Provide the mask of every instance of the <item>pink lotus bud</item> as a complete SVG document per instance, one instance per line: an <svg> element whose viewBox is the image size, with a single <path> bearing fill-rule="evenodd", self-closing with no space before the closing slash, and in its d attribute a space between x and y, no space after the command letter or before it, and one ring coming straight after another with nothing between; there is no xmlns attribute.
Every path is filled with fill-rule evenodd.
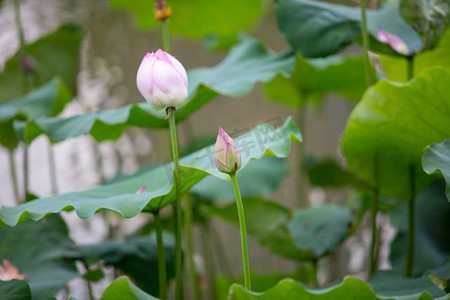
<svg viewBox="0 0 450 300"><path fill-rule="evenodd" d="M147 102L155 109L160 110L169 107L178 107L188 97L188 81L186 71L181 63L171 55L160 49L153 53L147 53L143 59L137 73L137 85L138 89Z"/></svg>
<svg viewBox="0 0 450 300"><path fill-rule="evenodd" d="M144 186L141 188L137 191L136 190L136 194L138 194L145 193L147 190L146 186Z"/></svg>
<svg viewBox="0 0 450 300"><path fill-rule="evenodd" d="M220 172L231 174L237 171L241 168L242 162L241 155L237 147L231 137L220 127L219 130L215 146L214 156L214 160L217 168Z"/></svg>
<svg viewBox="0 0 450 300"><path fill-rule="evenodd" d="M395 51L403 55L409 55L409 50L406 44L397 36L389 33L381 29L379 29L377 37L379 41L387 44L392 47Z"/></svg>

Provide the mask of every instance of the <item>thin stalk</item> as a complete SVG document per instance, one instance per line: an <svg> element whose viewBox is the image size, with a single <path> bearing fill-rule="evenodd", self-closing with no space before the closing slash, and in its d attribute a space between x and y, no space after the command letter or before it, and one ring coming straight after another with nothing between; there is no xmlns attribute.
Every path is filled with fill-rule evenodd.
<svg viewBox="0 0 450 300"><path fill-rule="evenodd" d="M374 195L371 212L372 230L371 243L370 252L370 256L369 277L377 268L377 256L376 252L377 238L377 218L379 202L379 180L378 159L375 155L374 162L374 174L375 184Z"/></svg>
<svg viewBox="0 0 450 300"><path fill-rule="evenodd" d="M14 157L14 150L10 149L12 150L9 150L8 154L10 169L10 175L13 186L13 189L15 200L17 204L20 203L20 199L19 190L17 179L16 168Z"/></svg>
<svg viewBox="0 0 450 300"><path fill-rule="evenodd" d="M93 147L95 158L95 164L96 172L102 185L106 182L106 178L105 174L103 170L103 158L98 144L94 141L92 145L93 145Z"/></svg>
<svg viewBox="0 0 450 300"><path fill-rule="evenodd" d="M182 299L183 295L183 291L182 264L182 249L181 245L182 239L181 240L182 222L181 193L180 178L180 171L178 157L178 148L176 131L175 112L175 108L169 106L168 110L169 114L169 125L171 144L172 159L174 164L174 182L176 189L175 215L176 223L175 229L176 239L176 248L175 267L176 283L175 300ZM170 114L170 109L172 111Z"/></svg>
<svg viewBox="0 0 450 300"><path fill-rule="evenodd" d="M407 77L408 81L414 78L414 56L408 56L407 59Z"/></svg>
<svg viewBox="0 0 450 300"><path fill-rule="evenodd" d="M305 172L305 160L306 150L305 143L303 142L301 143L297 143L297 165L298 169L296 173L296 184L295 184L298 203L299 207L306 207L308 204L308 187L307 176ZM300 106L297 110L297 123L301 132L303 136L303 140L305 140L306 118L306 110L305 106Z"/></svg>
<svg viewBox="0 0 450 300"><path fill-rule="evenodd" d="M407 277L412 277L413 273L414 255L414 249L415 227L415 178L414 167L410 166L409 170L410 184L410 198L408 204L408 230L406 270L405 271ZM408 56L407 59L407 71L408 81L414 78L414 56Z"/></svg>
<svg viewBox="0 0 450 300"><path fill-rule="evenodd" d="M233 186L235 194L238 213L240 229L241 239L242 253L244 273L244 284L246 289L250 291L251 290L250 273L249 262L248 258L247 241L246 230L244 210L243 204L237 179L236 173L231 173L230 176Z"/></svg>
<svg viewBox="0 0 450 300"><path fill-rule="evenodd" d="M14 7L15 19L16 27L18 31L18 35L20 43L21 49L25 45L25 41L23 28L21 23L21 19L19 2L18 0L14 0L13 3Z"/></svg>
<svg viewBox="0 0 450 300"><path fill-rule="evenodd" d="M95 298L93 294L93 291L91 283L88 279L85 279L86 284L89 295L89 299L91 300L95 300ZM80 260L84 267L86 272L90 271L89 270L87 263L82 259L83 260Z"/></svg>
<svg viewBox="0 0 450 300"><path fill-rule="evenodd" d="M406 273L405 271L407 277L412 277L413 273L414 255L414 249L415 227L415 171L413 166L410 166L409 170L410 184L410 198L408 204L408 231L407 250Z"/></svg>
<svg viewBox="0 0 450 300"><path fill-rule="evenodd" d="M168 23L168 19L166 19L161 22L162 24L162 32L163 46L163 50L167 52L170 52L170 39Z"/></svg>
<svg viewBox="0 0 450 300"><path fill-rule="evenodd" d="M312 285L314 288L318 288L317 272L318 270L318 261L319 260L315 259L313 260L312 261L313 274L312 279Z"/></svg>
<svg viewBox="0 0 450 300"><path fill-rule="evenodd" d="M52 194L57 194L58 192L57 179L56 174L56 170L55 157L53 145L50 143L49 142L48 153L49 165L51 184L51 190Z"/></svg>
<svg viewBox="0 0 450 300"><path fill-rule="evenodd" d="M374 193L374 197L372 205L371 213L372 229L371 243L370 252L370 273L369 275L375 272L377 268L377 261L376 257L377 257L376 251L377 239L377 218L378 210L379 196L378 187L376 187Z"/></svg>
<svg viewBox="0 0 450 300"><path fill-rule="evenodd" d="M167 280L164 248L162 232L162 225L159 213L159 211L154 213L153 212L156 233L157 237L157 245L158 267L159 289L159 296L161 300L167 300Z"/></svg>
<svg viewBox="0 0 450 300"><path fill-rule="evenodd" d="M369 50L369 39L367 27L366 8L366 0L360 0L361 20L361 29L362 39L364 51L364 64L366 83L367 88L371 85L372 81L370 71L370 64L368 52Z"/></svg>
<svg viewBox="0 0 450 300"><path fill-rule="evenodd" d="M202 230L201 239L203 251L203 254L205 258L206 264L206 275L209 287L210 287L212 295L211 299L218 299L217 291L215 287L214 279L216 274L214 258L213 254L211 250L208 238L209 234L209 223L207 219L202 225Z"/></svg>
<svg viewBox="0 0 450 300"><path fill-rule="evenodd" d="M23 146L23 170L24 176L23 174L24 184L23 188L24 194L24 198L26 202L28 188L29 184L29 178L28 173L29 168L28 151L28 147L25 143Z"/></svg>
<svg viewBox="0 0 450 300"><path fill-rule="evenodd" d="M172 159L174 164L174 183L176 187L176 201L174 205L176 243L175 256L175 274L176 280L175 295L175 299L179 300L183 298L183 285L182 262L182 240L181 236L182 226L181 191L180 180L180 174L178 158L178 147L176 131L175 112L175 108L168 106L167 110L169 117L169 125L171 144ZM161 21L162 29L163 50L170 53L170 34L167 19Z"/></svg>
<svg viewBox="0 0 450 300"><path fill-rule="evenodd" d="M217 253L217 257L220 265L222 267L222 271L227 275L233 277L233 273L231 269L230 265L227 259L222 240L221 239L218 231L217 231L212 223L208 224L207 232L209 240L210 240L215 247L215 253ZM212 235L211 231L213 231Z"/></svg>
<svg viewBox="0 0 450 300"><path fill-rule="evenodd" d="M25 41L24 32L21 19L20 6L18 0L13 0L14 11L15 23L19 40L20 48L19 52L23 55L25 45ZM28 160L28 150L27 145L24 145L23 154L23 175L24 187L23 185L24 193L24 201L26 201L27 194L29 182L28 179L28 171L29 167ZM29 87L26 73L22 72L22 91L25 95L29 91ZM16 201L20 201L19 198L16 198Z"/></svg>
<svg viewBox="0 0 450 300"><path fill-rule="evenodd" d="M193 256L194 251L193 250L193 244L192 221L193 217L192 208L192 200L193 202L192 195L188 194L185 198L184 202L185 206L184 213L184 221L187 247L186 248L189 264L189 275L191 280L192 294L193 299L198 299L199 295L199 289L197 283L197 276Z"/></svg>

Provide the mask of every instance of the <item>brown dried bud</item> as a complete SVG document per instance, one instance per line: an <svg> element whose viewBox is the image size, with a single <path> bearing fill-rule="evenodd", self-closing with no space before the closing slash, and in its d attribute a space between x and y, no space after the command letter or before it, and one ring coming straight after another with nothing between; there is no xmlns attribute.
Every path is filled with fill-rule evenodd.
<svg viewBox="0 0 450 300"><path fill-rule="evenodd" d="M161 21L166 19L170 17L172 14L171 8L170 8L165 0L157 0L155 4L155 19Z"/></svg>

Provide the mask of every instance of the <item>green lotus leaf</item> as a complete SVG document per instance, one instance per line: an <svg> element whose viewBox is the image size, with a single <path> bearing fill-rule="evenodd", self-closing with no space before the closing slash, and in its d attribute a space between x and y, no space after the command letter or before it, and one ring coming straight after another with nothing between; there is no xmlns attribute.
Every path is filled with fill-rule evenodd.
<svg viewBox="0 0 450 300"><path fill-rule="evenodd" d="M78 192L56 195L31 201L14 207L2 207L0 211L1 225L13 226L29 218L36 221L51 213L57 213L66 209L75 209L80 218L87 219L101 209L108 209L117 212L127 218L134 217L142 211L155 211L174 202L176 194L173 184L172 164L167 164L124 180ZM246 166L251 159L257 159L267 156L286 157L289 153L291 141L301 141L301 135L295 125L288 119L279 127L275 129L272 125L265 123L255 126L251 131L236 138L235 142L240 148L242 155L242 169ZM206 176L211 175L224 179L229 179L225 174L221 173L216 169L213 157L214 144L186 156L180 160L181 183L181 189L183 193ZM147 192L141 193L135 193L145 185Z"/></svg>
<svg viewBox="0 0 450 300"><path fill-rule="evenodd" d="M349 167L366 182L377 187L382 195L398 199L410 199L416 196L419 191L430 183L432 178L423 171L421 162L424 148L428 145L442 141L450 137L450 95L447 90L450 83L450 71L442 68L436 68L426 71L407 84L398 84L383 80L374 85L369 89L350 115L342 143L343 151Z"/></svg>

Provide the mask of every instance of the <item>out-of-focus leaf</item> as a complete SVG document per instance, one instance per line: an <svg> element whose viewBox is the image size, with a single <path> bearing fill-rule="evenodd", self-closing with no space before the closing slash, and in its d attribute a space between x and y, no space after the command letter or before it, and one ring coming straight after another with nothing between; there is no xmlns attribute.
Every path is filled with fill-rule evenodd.
<svg viewBox="0 0 450 300"><path fill-rule="evenodd" d="M30 288L27 282L23 280L12 279L14 280L6 281L1 281L0 279L0 291L1 299L4 300L31 300L31 293Z"/></svg>
<svg viewBox="0 0 450 300"><path fill-rule="evenodd" d="M423 299L418 297L426 292L430 295L429 299L437 299L440 297L439 299L448 299L448 297L441 297L445 295L445 293L433 284L428 277L428 274L434 274L440 277L444 277L450 275L450 260L447 260L445 263L438 267L428 271L420 277L416 278L408 278L398 275L391 271L378 271L370 278L369 282L377 295L384 297L390 297L396 299Z"/></svg>
<svg viewBox="0 0 450 300"><path fill-rule="evenodd" d="M239 184L242 197L265 196L275 191L283 181L289 170L287 163L282 159L269 157L258 160L250 161L247 167L238 173ZM235 197L232 185L230 184L226 184L221 180L213 176L209 176L192 187L190 192L198 196L212 200L230 200L234 201Z"/></svg>
<svg viewBox="0 0 450 300"><path fill-rule="evenodd" d="M0 144L9 149L13 149L19 144L19 139L13 127L14 120L23 120L49 116L54 116L61 112L64 107L71 99L71 93L65 84L60 79L54 79L46 84L24 96L10 101L1 103L0 106Z"/></svg>
<svg viewBox="0 0 450 300"><path fill-rule="evenodd" d="M28 90L46 83L56 76L60 77L69 87L74 94L76 91L76 82L79 66L79 52L84 33L80 27L74 24L64 25L54 32L38 40L32 44L26 45L22 51L31 58L35 67L36 75L28 75L26 76L36 78L28 80L24 75L20 62L22 54L19 52L6 62L4 70L0 74L0 102L19 97L27 93Z"/></svg>
<svg viewBox="0 0 450 300"><path fill-rule="evenodd" d="M440 68L434 68L423 73L409 84L399 84L386 81L380 81L369 89L350 115L342 144L343 150L349 167L365 181L373 185L377 185L382 195L398 199L410 199L431 182L431 178L423 171L421 163L424 147L433 143L440 142L450 136L450 94L448 90L450 83L450 71ZM414 183L414 192L411 186L412 176Z"/></svg>
<svg viewBox="0 0 450 300"><path fill-rule="evenodd" d="M416 199L416 215L414 257L413 273L416 277L421 274L426 270L432 268L442 265L446 258L450 256L450 236L447 231L450 227L450 205L445 197L444 188L444 183L441 181L436 181L421 192ZM399 229L397 235L391 246L390 258L394 269L398 274L405 274L406 263L408 224L407 220L408 212L407 203L401 202L396 210L388 212L392 223Z"/></svg>
<svg viewBox="0 0 450 300"><path fill-rule="evenodd" d="M363 182L354 174L345 169L338 164L334 159L330 159L317 160L311 156L307 158L306 165L309 182L314 186L331 187L335 188L345 186L351 186L357 188L367 188L367 185Z"/></svg>
<svg viewBox="0 0 450 300"><path fill-rule="evenodd" d="M75 209L80 218L87 219L101 209L108 209L116 212L127 218L136 217L142 210L149 211L154 211L172 203L175 199L176 192L173 182L172 164L167 164L128 179L78 192L56 195L32 201L13 207L4 207L0 209L1 226L7 225L12 226L29 218L38 220L51 213L57 213L65 209ZM248 145L259 145L250 148L248 153L242 150L242 169L246 166L251 159L259 159L266 156L286 157L289 153L291 141L301 141L301 134L289 118L283 125L276 129L265 123L257 125L247 133L235 138L237 144L244 142ZM213 156L214 150L214 144L180 159L181 183L181 191L184 192L208 175L213 175L220 178L228 180L229 176L219 172L215 167ZM145 186L147 191L142 193L135 193Z"/></svg>
<svg viewBox="0 0 450 300"><path fill-rule="evenodd" d="M90 245L83 245L79 247L83 253L84 257L89 264L93 264L98 263L101 259L106 265L113 266L119 269L132 278L139 288L152 295L159 296L158 264L156 235L150 235L132 237L122 241L118 241L112 240ZM164 234L163 238L164 242L164 249L166 264L167 276L167 280L175 277L174 270L174 240L172 235Z"/></svg>
<svg viewBox="0 0 450 300"><path fill-rule="evenodd" d="M349 209L332 206L315 207L304 210L299 210L295 211L293 217L291 212L286 208L274 202L266 201L256 198L246 198L243 200L248 234L259 243L275 253L291 259L302 260L311 260L316 259L332 251L347 235L352 219L352 214ZM222 208L214 207L210 209L212 213L218 215L224 220L238 225L238 219L236 205L233 204Z"/></svg>
<svg viewBox="0 0 450 300"><path fill-rule="evenodd" d="M277 0L276 11L279 27L288 41L294 49L306 57L323 57L336 53L352 43L361 33L360 27L361 17L360 8L340 5L320 1L300 0ZM405 42L410 52L413 53L421 47L421 38L401 17L398 12L399 2L397 1L385 2L381 9L376 11L372 10L367 10L367 25L370 35L376 37L380 29L397 36ZM378 43L371 43L375 45Z"/></svg>
<svg viewBox="0 0 450 300"><path fill-rule="evenodd" d="M329 92L337 93L353 101L359 101L366 88L365 77L360 75L364 73L364 62L362 56L333 56L325 58L306 59L298 54L295 68L292 74L280 74L265 86L266 93L270 99L281 102L290 106L298 107L307 102L317 102L321 100L324 95ZM375 78L375 73L372 68L372 77Z"/></svg>
<svg viewBox="0 0 450 300"><path fill-rule="evenodd" d="M313 254L309 251L302 251L295 248L293 239L289 234L286 227L291 215L290 211L286 208L274 202L266 201L256 198L243 198L246 223L246 228L249 235L259 243L275 253L291 259L302 260L310 260L314 258ZM210 212L221 217L224 221L239 225L236 204L232 204L222 208L216 207L212 207Z"/></svg>
<svg viewBox="0 0 450 300"><path fill-rule="evenodd" d="M422 39L423 45L422 49L426 49L433 48L445 30L450 24L450 3L446 0L400 0L400 14L406 21L409 24L419 33Z"/></svg>
<svg viewBox="0 0 450 300"><path fill-rule="evenodd" d="M320 289L309 289L291 279L285 279L279 282L273 287L261 293L248 291L242 286L237 284L234 284L230 287L228 299L239 300L279 300L277 299L292 300L304 299L313 300L353 300L357 299L372 300L380 300L386 298L380 298L376 296L369 284L355 277L349 276L344 279L343 283L330 288ZM419 298L422 300L429 299L433 299L431 298ZM408 300L419 299L417 298L413 298Z"/></svg>
<svg viewBox="0 0 450 300"><path fill-rule="evenodd" d="M286 274L260 274L252 272L251 277L252 291L257 292L262 292L272 287L278 283L281 279L288 278L293 279L301 282L310 281L315 274L313 270L306 268L303 265L302 268L294 273ZM228 293L230 287L233 283L237 283L244 286L244 277L243 275L236 278L225 275L216 278L215 283L216 288L217 292L217 300L223 300L227 299Z"/></svg>
<svg viewBox="0 0 450 300"><path fill-rule="evenodd" d="M167 1L173 12L172 17L168 20L171 33L197 39L201 39L210 38L210 46L215 48L220 47L229 46L237 41L237 33L243 30L250 30L258 18L263 12L264 0L248 0L244 1L234 0L217 0L212 2L207 0L193 0L187 1L175 0L173 1ZM158 26L160 22L155 20L154 13L154 1L138 0L131 1L123 0L110 0L113 6L119 8L124 8L133 12L137 19L139 27L146 29Z"/></svg>
<svg viewBox="0 0 450 300"><path fill-rule="evenodd" d="M110 285L106 288L100 300L121 300L125 299L130 300L156 300L158 299L146 293L137 287L125 276L122 276L117 279Z"/></svg>
<svg viewBox="0 0 450 300"><path fill-rule="evenodd" d="M415 76L419 75L430 68L439 67L449 68L450 64L450 30L447 30L441 38L437 47L433 49L419 53L414 56L413 64L414 64L413 68ZM403 58L385 55L380 55L380 60L386 73L388 79L393 81L404 82L408 81L407 61Z"/></svg>
<svg viewBox="0 0 450 300"><path fill-rule="evenodd" d="M238 97L250 92L257 82L268 82L279 73L287 74L291 72L293 68L294 57L290 51L278 53L269 52L258 40L243 36L242 43L232 48L225 60L215 67L195 69L188 72L189 88L189 99L176 111L176 118L179 123L219 94L231 97ZM16 129L23 140L29 143L41 134L45 134L54 142L59 142L71 137L90 134L98 141L118 139L126 126L136 126L146 128L164 128L168 126L168 122L163 119L165 115L164 111L156 111L146 103L140 103L113 110L107 110L74 116L67 118L43 118L26 123L16 124Z"/></svg>
<svg viewBox="0 0 450 300"><path fill-rule="evenodd" d="M448 200L450 201L450 139L438 144L434 144L426 148L426 151L424 155L422 160L423 168L428 174L431 174L440 172L443 176L446 182L446 195Z"/></svg>
<svg viewBox="0 0 450 300"><path fill-rule="evenodd" d="M80 253L74 249L73 245L68 236L68 232L65 224L61 218L55 214L47 217L38 223L30 221L25 222L14 228L8 227L0 229L0 257L8 259L14 265L18 268L20 273L25 275L34 299L43 299L53 296L61 289L65 286L68 281L78 276L75 265L72 259L79 257Z"/></svg>
<svg viewBox="0 0 450 300"><path fill-rule="evenodd" d="M96 282L104 278L104 274L101 268L95 268L97 269L89 270L82 276L82 277L87 280L92 282Z"/></svg>
<svg viewBox="0 0 450 300"><path fill-rule="evenodd" d="M287 228L294 241L297 248L306 251L311 251L317 259L318 258L330 252L336 248L338 244L346 238L353 219L351 211L346 207L340 207L333 205L326 205L322 206L311 207L307 209L301 209L294 211L293 217L288 223Z"/></svg>

